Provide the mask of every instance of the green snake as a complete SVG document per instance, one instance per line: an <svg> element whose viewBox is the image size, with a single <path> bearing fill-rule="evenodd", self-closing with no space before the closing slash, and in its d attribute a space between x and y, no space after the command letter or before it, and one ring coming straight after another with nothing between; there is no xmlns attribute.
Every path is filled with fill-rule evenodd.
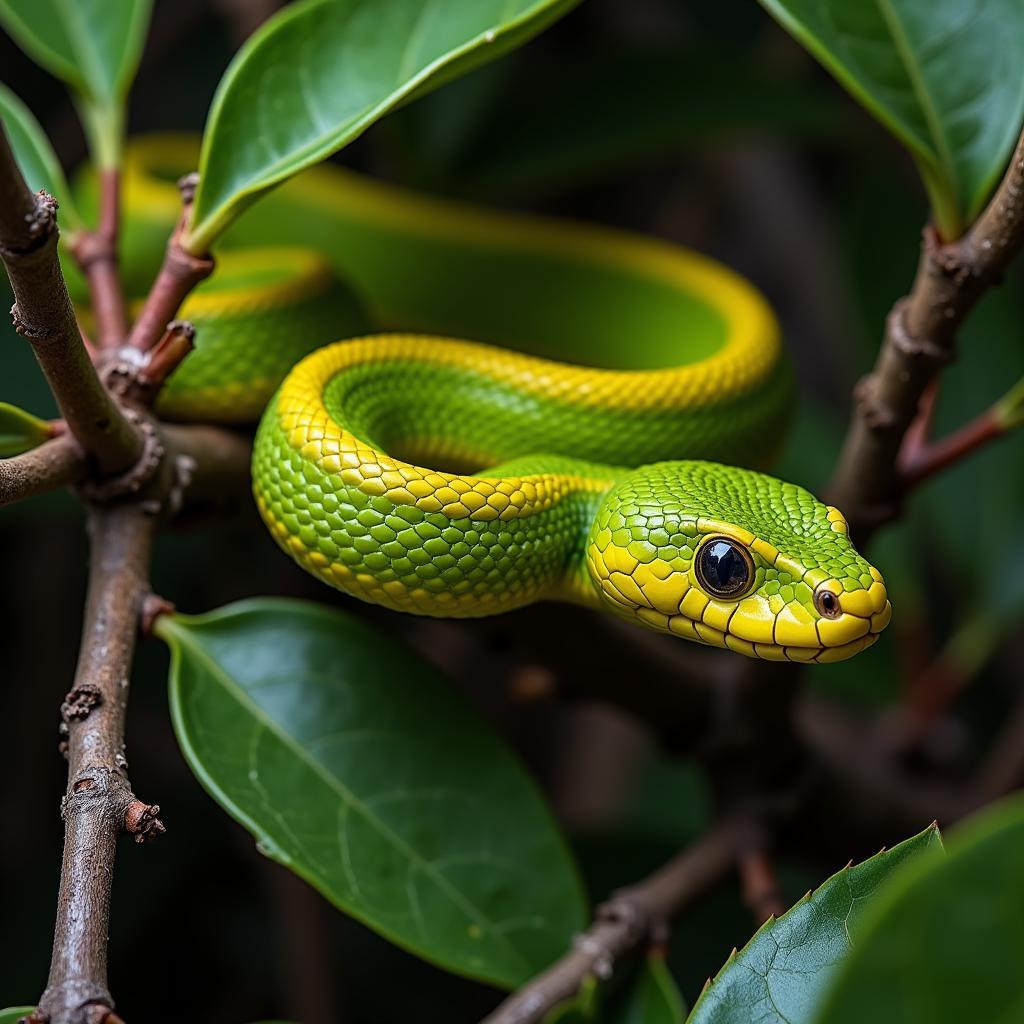
<svg viewBox="0 0 1024 1024"><path fill-rule="evenodd" d="M490 615L542 600L565 600L603 608L656 631L770 660L842 661L871 645L892 614L881 574L853 548L843 515L801 488L756 471L778 448L793 393L776 322L762 297L730 271L695 253L625 233L483 211L407 193L333 167L320 167L291 181L248 211L218 247L218 272L189 298L180 314L197 325L197 350L172 378L159 403L165 417L243 422L260 418L251 468L256 503L275 540L300 565L333 587L388 608L425 615L460 617ZM141 294L179 208L173 178L194 164L196 143L188 138L136 140L126 159L126 261L131 285Z"/></svg>

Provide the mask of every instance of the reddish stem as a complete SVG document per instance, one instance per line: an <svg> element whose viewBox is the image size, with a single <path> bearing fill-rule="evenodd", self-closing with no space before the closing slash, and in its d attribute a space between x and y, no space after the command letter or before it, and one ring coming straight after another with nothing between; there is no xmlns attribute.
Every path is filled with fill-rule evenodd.
<svg viewBox="0 0 1024 1024"><path fill-rule="evenodd" d="M150 352L148 360L141 371L141 376L145 383L156 392L173 372L194 348L195 329L189 321L174 320L169 323L164 334Z"/></svg>
<svg viewBox="0 0 1024 1024"><path fill-rule="evenodd" d="M163 264L129 337L127 344L142 351L149 351L160 342L169 324L175 317L183 301L193 288L212 273L215 264L210 256L200 257L192 255L181 246L181 239L187 224L189 210L199 177L193 174L184 176L178 183L183 197L183 215L169 242Z"/></svg>
<svg viewBox="0 0 1024 1024"><path fill-rule="evenodd" d="M755 923L759 926L771 917L780 916L786 909L784 897L771 860L763 848L753 848L740 854L737 862L742 885L744 901L754 915Z"/></svg>
<svg viewBox="0 0 1024 1024"><path fill-rule="evenodd" d="M118 247L120 212L120 174L115 168L100 171L100 207L98 230L80 234L72 246L73 255L88 281L100 348L109 349L121 345L127 333L127 314L118 266Z"/></svg>
<svg viewBox="0 0 1024 1024"><path fill-rule="evenodd" d="M1005 435L1006 431L992 410L988 410L946 437L913 450L904 452L900 467L903 490L908 490L916 486L926 479L945 469L996 439Z"/></svg>
<svg viewBox="0 0 1024 1024"><path fill-rule="evenodd" d="M921 398L917 414L905 434L901 452L901 459L914 460L929 446L933 432L940 378L936 377L927 386Z"/></svg>

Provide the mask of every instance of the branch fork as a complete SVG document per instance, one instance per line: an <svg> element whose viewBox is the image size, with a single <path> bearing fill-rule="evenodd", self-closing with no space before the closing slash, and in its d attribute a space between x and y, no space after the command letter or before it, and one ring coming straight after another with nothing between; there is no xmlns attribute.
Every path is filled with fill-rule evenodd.
<svg viewBox="0 0 1024 1024"><path fill-rule="evenodd" d="M73 238L72 247L89 281L98 334L96 350L90 351L79 328L57 257L57 204L50 196L28 190L4 132L0 127L0 251L15 294L14 326L30 343L59 406L65 427L61 433L19 457L0 460L0 505L65 484L75 484L87 507L91 560L81 647L73 686L61 706L61 748L68 761L68 786L61 805L65 837L52 957L47 987L27 1024L121 1024L107 986L107 937L114 859L120 835L130 834L140 844L165 832L158 805L137 800L128 779L124 743L125 710L135 644L140 631L144 601L150 593L149 568L153 539L164 515L175 512L197 463L191 454L165 442L162 431L148 410L164 381L192 348L192 325L172 321L182 298L213 269L212 261L187 255L172 236L164 268L136 329L133 359L127 359L124 301L117 268L119 182L115 173L102 175L100 226Z"/></svg>
<svg viewBox="0 0 1024 1024"><path fill-rule="evenodd" d="M834 479L828 490L829 500L841 508L849 521L852 534L862 543L873 530L897 515L904 492L924 477L997 435L985 429L971 431L966 445L960 441L945 449L943 457L923 472L919 466L907 474L899 459L905 438L920 415L930 422L929 403L925 396L944 366L955 357L957 330L988 288L998 283L1011 260L1024 245L1024 137L1023 133L1003 179L985 210L963 238L944 244L931 226L925 230L915 280L910 295L896 303L886 321L885 336L874 369L857 387L853 416Z"/></svg>

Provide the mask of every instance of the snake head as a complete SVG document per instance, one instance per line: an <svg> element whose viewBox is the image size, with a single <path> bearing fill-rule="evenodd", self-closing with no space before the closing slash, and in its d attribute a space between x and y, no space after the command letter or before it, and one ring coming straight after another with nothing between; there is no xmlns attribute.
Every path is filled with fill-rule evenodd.
<svg viewBox="0 0 1024 1024"><path fill-rule="evenodd" d="M606 607L649 628L759 658L824 663L845 660L872 645L892 613L881 574L853 548L843 514L803 489L760 473L711 463L682 461L647 465L624 478L605 495L591 529L587 550L588 572Z"/></svg>

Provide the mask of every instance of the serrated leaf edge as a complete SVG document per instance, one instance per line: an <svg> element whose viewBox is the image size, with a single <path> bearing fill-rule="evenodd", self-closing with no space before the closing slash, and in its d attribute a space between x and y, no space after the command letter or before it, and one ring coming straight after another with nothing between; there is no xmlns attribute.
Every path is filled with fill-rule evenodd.
<svg viewBox="0 0 1024 1024"><path fill-rule="evenodd" d="M743 948L747 948L753 944L763 932L778 922L783 921L801 907L808 903L821 890L846 874L852 869L863 865L891 850L884 845L879 852L861 861L855 865L852 859L843 867L813 889L809 890L784 913L778 917L771 916L755 931ZM691 1018L704 997L717 983L726 969L737 959L739 950L735 946L717 973L707 980L690 1014ZM926 828L916 835L907 838L904 842L911 842L934 832L941 845L941 832L936 819Z"/></svg>

